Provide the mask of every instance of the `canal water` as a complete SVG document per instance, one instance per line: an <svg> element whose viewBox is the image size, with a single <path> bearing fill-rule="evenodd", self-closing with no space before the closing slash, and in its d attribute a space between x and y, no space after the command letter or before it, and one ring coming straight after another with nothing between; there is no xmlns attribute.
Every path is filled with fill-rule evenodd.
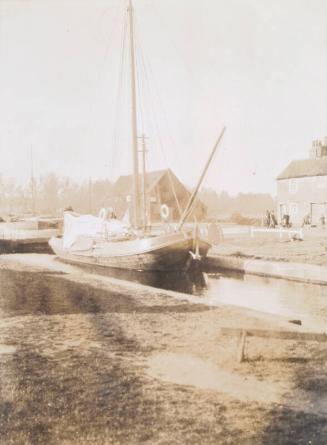
<svg viewBox="0 0 327 445"><path fill-rule="evenodd" d="M230 272L214 273L208 273L200 272L184 274L177 274L165 273L157 274L136 272L134 273L122 271L111 271L112 275L116 277L142 283L163 289L173 290L201 297L204 303L211 305L226 304L247 308L285 317L291 320L301 320L303 326L318 327L324 329L327 325L327 286L307 284L293 281Z"/></svg>
<svg viewBox="0 0 327 445"><path fill-rule="evenodd" d="M238 274L197 272L186 274L128 272L115 270L103 270L103 274L130 281L137 282L161 289L172 290L198 296L205 303L211 305L225 304L239 306L285 317L290 320L301 320L304 326L325 329L327 322L327 286L311 285L291 281ZM63 313L78 309L83 312L90 313L98 311L105 299L100 290L94 290L90 300L90 288L86 289L77 283L69 285L58 276L53 275L45 280L40 274L0 271L0 312L20 314L37 312L42 313Z"/></svg>
<svg viewBox="0 0 327 445"><path fill-rule="evenodd" d="M240 306L269 313L286 317L290 320L301 320L304 327L307 326L325 329L327 325L327 286L305 284L293 281L248 275L229 276L217 274L211 274L208 280L208 287L204 289L202 294L209 304L222 303Z"/></svg>

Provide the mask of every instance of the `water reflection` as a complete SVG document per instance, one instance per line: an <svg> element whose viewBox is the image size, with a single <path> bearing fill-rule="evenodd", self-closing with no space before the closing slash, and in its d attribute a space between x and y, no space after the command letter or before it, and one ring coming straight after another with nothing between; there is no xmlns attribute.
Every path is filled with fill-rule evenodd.
<svg viewBox="0 0 327 445"><path fill-rule="evenodd" d="M209 304L214 305L218 303L235 305L286 317L290 319L301 319L304 326L310 326L325 329L327 321L327 286L307 284L293 281L248 275L235 275L209 274L208 287L202 295Z"/></svg>
<svg viewBox="0 0 327 445"><path fill-rule="evenodd" d="M88 268L90 272L95 272L130 281L137 282L157 288L177 291L202 297L204 303L209 305L226 304L243 307L285 317L290 320L297 319L301 320L304 326L325 329L327 321L327 286L313 285L291 281L224 271L223 273L211 272L205 273L197 269L188 273L156 272L146 272L128 271L116 269L99 268L95 270Z"/></svg>
<svg viewBox="0 0 327 445"><path fill-rule="evenodd" d="M118 269L96 266L96 269L92 266L83 265L79 266L88 272L95 273L120 279L140 283L144 285L151 286L156 288L176 291L194 295L203 295L208 287L208 277L204 272L198 269L195 269L189 272L160 272L138 271Z"/></svg>
<svg viewBox="0 0 327 445"><path fill-rule="evenodd" d="M327 321L327 286L312 285L284 280L231 273L205 273L197 270L190 273L157 273L101 269L94 270L84 266L87 271L144 284L160 289L167 289L194 295L200 296L203 302L212 306L223 304L239 306L264 312L283 316L290 320L297 319L302 321L304 327L311 327L325 330ZM68 282L57 276L47 276L46 281L41 274L22 272L0 271L0 315L21 315L31 313L41 313L45 314L66 313L120 311L136 311L135 306L139 306L132 297L127 295L119 299L111 292L113 298L109 299L103 291L92 286L82 286L72 281Z"/></svg>

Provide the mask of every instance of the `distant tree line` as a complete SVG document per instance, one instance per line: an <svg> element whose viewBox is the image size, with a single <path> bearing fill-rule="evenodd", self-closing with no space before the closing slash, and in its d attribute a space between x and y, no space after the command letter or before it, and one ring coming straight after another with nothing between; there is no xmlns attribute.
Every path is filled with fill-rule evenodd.
<svg viewBox="0 0 327 445"><path fill-rule="evenodd" d="M52 173L34 179L34 181L30 180L28 184L20 185L16 179L0 176L0 215L32 214L34 209L35 214L50 215L59 215L65 207L71 206L76 211L82 213L97 213L101 207L106 206L106 201L112 189L112 183L108 180L86 180L79 182L74 181L70 178L60 177Z"/></svg>
<svg viewBox="0 0 327 445"><path fill-rule="evenodd" d="M71 206L76 212L97 214L101 208L107 206L112 189L112 183L108 180L86 180L78 182L66 177L60 177L52 172L30 181L24 185L19 184L17 180L0 176L0 216L20 214L32 214L34 209L36 214L49 215L59 215L67 207ZM207 218L215 218L229 220L235 220L246 217L261 217L267 209L273 209L275 205L273 197L266 193L240 193L236 196L231 196L225 191L218 193L212 189L204 188L200 193L199 197L207 207Z"/></svg>
<svg viewBox="0 0 327 445"><path fill-rule="evenodd" d="M234 196L229 195L225 190L219 193L212 189L203 189L200 193L200 199L207 205L208 213L208 218L213 218L231 220L234 222L240 222L236 220L248 218L260 218L265 213L267 209L275 209L275 202L273 197L267 193L239 193L238 195Z"/></svg>

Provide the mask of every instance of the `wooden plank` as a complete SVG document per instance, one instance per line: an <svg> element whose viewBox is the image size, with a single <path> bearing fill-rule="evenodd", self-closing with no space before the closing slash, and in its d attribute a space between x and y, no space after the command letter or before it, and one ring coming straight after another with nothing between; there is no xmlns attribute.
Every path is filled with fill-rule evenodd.
<svg viewBox="0 0 327 445"><path fill-rule="evenodd" d="M246 336L255 336L265 338L270 338L287 340L308 341L327 342L327 333L304 332L298 331L269 330L271 329L236 328L222 327L220 330L221 335L242 336L244 331L246 332Z"/></svg>

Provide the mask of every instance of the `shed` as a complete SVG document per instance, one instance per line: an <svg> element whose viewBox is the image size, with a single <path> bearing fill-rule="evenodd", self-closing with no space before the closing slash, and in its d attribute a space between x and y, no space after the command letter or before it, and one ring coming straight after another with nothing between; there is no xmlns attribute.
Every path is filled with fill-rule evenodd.
<svg viewBox="0 0 327 445"><path fill-rule="evenodd" d="M163 204L167 205L169 209L169 221L178 221L181 213L185 208L191 193L169 168L164 170L153 171L147 173L145 182L146 186L146 203L148 223L161 222L160 209ZM113 186L110 198L110 204L118 218L122 218L128 209L131 213L132 207L133 179L132 175L126 175L120 176ZM190 216L191 221L195 218L199 221L206 217L206 206L197 198L192 214ZM142 192L142 184L143 180L142 175L140 175L140 189Z"/></svg>

